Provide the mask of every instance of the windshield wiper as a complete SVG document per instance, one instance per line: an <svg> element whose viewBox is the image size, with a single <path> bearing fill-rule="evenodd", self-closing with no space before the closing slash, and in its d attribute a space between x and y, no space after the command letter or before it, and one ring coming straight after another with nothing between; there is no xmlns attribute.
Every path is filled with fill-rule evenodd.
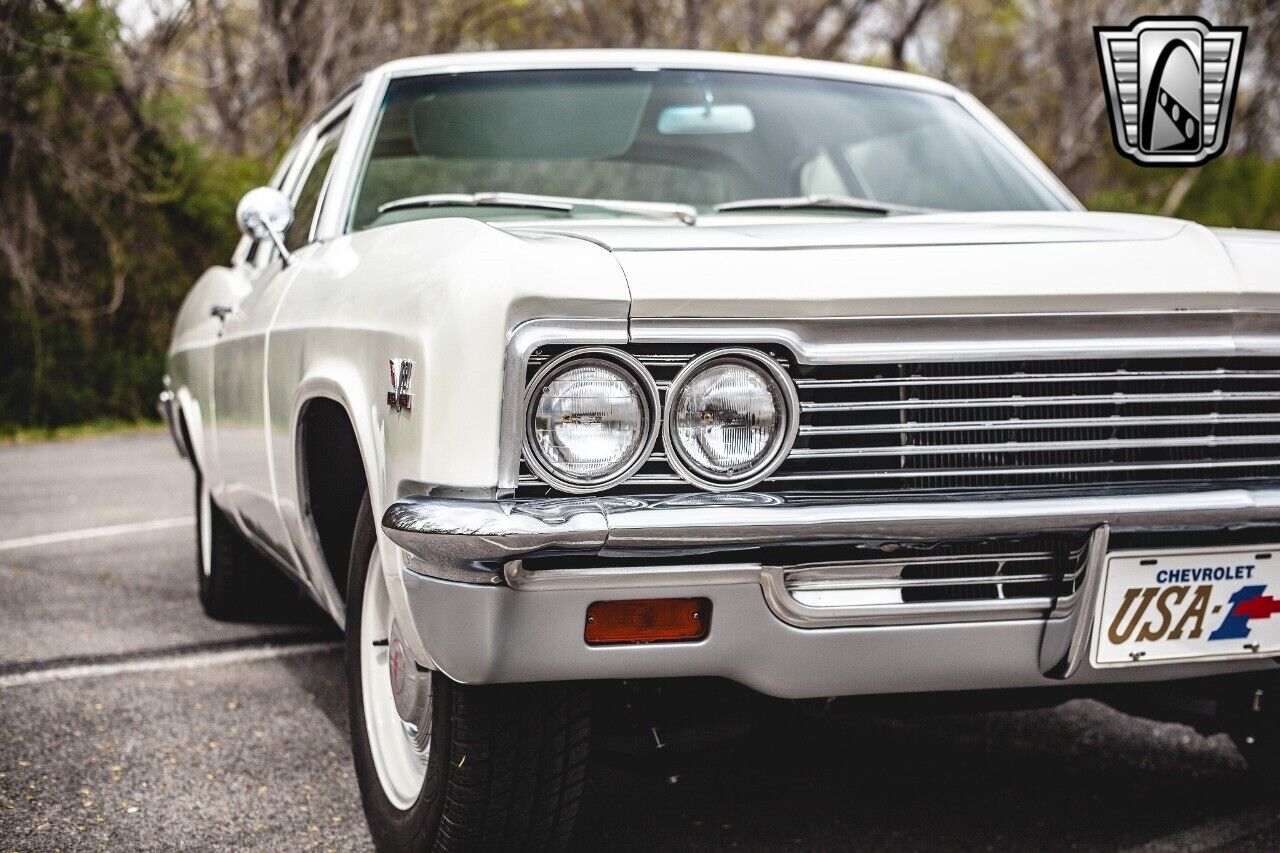
<svg viewBox="0 0 1280 853"><path fill-rule="evenodd" d="M774 198L741 199L716 205L714 209L718 212L764 210L815 209L830 209L855 211L887 215L895 213L926 213L939 212L934 209L902 205L843 195L812 194L803 196Z"/></svg>
<svg viewBox="0 0 1280 853"><path fill-rule="evenodd" d="M444 193L413 196L387 202L378 207L379 214L397 210L427 207L460 206L525 208L555 211L569 213L581 207L589 207L615 212L660 218L674 218L690 226L696 223L697 209L688 205L670 203L567 197L506 192L478 192L474 193Z"/></svg>

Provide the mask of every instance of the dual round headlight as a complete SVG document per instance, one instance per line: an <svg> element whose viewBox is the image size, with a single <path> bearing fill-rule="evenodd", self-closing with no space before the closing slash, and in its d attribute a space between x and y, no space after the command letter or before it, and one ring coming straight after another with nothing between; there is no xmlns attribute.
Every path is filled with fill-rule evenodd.
<svg viewBox="0 0 1280 853"><path fill-rule="evenodd" d="M651 377L640 363L622 351L610 349L574 350L548 362L532 380L527 400L526 458L531 468L545 481L568 493L586 493L606 489L628 478L646 461L657 439L658 391Z"/></svg>
<svg viewBox="0 0 1280 853"><path fill-rule="evenodd" d="M772 473L787 455L797 433L799 407L793 382L776 362L756 350L728 349L710 352L689 363L674 379L667 395L667 416L664 422L664 441L670 465L688 481L710 490L732 490L754 485Z"/></svg>
<svg viewBox="0 0 1280 853"><path fill-rule="evenodd" d="M585 493L606 490L633 475L650 456L657 438L660 410L657 386L639 361L619 350L605 348L570 351L544 365L530 385L527 399L526 458L534 472L561 491ZM721 349L706 354L685 365L672 382L666 395L666 417L660 421L668 462L682 477L707 490L726 491L748 487L763 480L782 462L794 441L798 420L798 404L793 383L777 362L752 349Z"/></svg>

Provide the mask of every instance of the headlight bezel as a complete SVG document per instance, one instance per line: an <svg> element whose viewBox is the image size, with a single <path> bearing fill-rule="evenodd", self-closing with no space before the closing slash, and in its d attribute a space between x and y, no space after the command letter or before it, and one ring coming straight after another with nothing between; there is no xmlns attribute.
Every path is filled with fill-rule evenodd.
<svg viewBox="0 0 1280 853"><path fill-rule="evenodd" d="M661 411L658 387L651 374L638 359L623 350L605 346L589 346L570 349L553 357L537 371L526 387L523 410L523 430L524 460L535 475L555 489L568 494L583 495L606 491L629 479L651 458L660 430ZM559 375L577 367L588 366L593 362L602 363L629 376L640 389L645 434L628 463L603 479L573 478L556 469L553 463L543 457L534 430L536 409L540 398L547 385Z"/></svg>
<svg viewBox="0 0 1280 853"><path fill-rule="evenodd" d="M778 362L763 351L747 347L722 347L704 353L687 363L676 375L667 390L662 418L663 443L667 461L674 471L691 484L707 491L718 492L739 491L758 484L773 474L787 459L794 445L799 429L800 402L794 381ZM717 475L685 457L676 432L675 421L679 396L687 384L704 370L722 362L742 364L760 370L777 388L782 405L781 426L770 450L756 463L745 471L732 476Z"/></svg>

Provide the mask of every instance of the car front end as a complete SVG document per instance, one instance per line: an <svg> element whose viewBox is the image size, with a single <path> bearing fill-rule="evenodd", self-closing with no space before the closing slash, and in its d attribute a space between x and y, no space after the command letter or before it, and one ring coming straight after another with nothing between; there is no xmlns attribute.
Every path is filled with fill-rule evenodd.
<svg viewBox="0 0 1280 853"><path fill-rule="evenodd" d="M588 322L530 321L512 334L504 406L503 481L489 493L409 495L389 506L382 528L402 550L401 572L417 628L438 667L463 683L720 675L770 695L790 698L1167 680L1275 668L1265 613L1244 636L1220 630L1238 589L1264 585L1279 548L1280 345L1273 296L1250 263L1275 244L1262 235L1223 235L1183 223L1089 214L1059 214L1054 233L1016 235L996 218L975 238L979 218L920 217L921 239L879 232L905 224L868 223L858 245L785 247L786 228L754 225L748 240L732 226L702 249L657 251L645 229L590 234L619 256L637 306L674 315ZM927 287L940 262L965 286L966 311L949 292L896 301L900 314L877 314L888 295ZM832 271L857 270L865 282L902 261L920 272L899 275L893 288L841 289ZM632 629L603 642L593 638L593 624L609 601ZM692 289L707 260L729 275L676 305L665 294ZM797 280L771 290L759 282L772 266L790 266ZM719 317L754 301L773 300L766 317Z"/></svg>

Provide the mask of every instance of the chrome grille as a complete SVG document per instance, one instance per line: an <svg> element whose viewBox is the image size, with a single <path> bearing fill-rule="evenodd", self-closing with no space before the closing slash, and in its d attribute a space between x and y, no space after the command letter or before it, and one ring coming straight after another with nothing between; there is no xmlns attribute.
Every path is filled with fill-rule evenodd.
<svg viewBox="0 0 1280 853"><path fill-rule="evenodd" d="M1214 358L1150 358L865 364L834 366L798 365L786 351L771 352L795 379L801 402L801 432L787 461L768 481L754 488L887 494L976 489L1084 488L1130 484L1254 482L1280 479L1280 358L1241 356ZM662 391L682 365L700 353L688 347L628 347L653 373ZM685 484L667 467L660 443L650 461L622 491L678 490ZM522 470L521 485L530 493L538 492L538 483Z"/></svg>

